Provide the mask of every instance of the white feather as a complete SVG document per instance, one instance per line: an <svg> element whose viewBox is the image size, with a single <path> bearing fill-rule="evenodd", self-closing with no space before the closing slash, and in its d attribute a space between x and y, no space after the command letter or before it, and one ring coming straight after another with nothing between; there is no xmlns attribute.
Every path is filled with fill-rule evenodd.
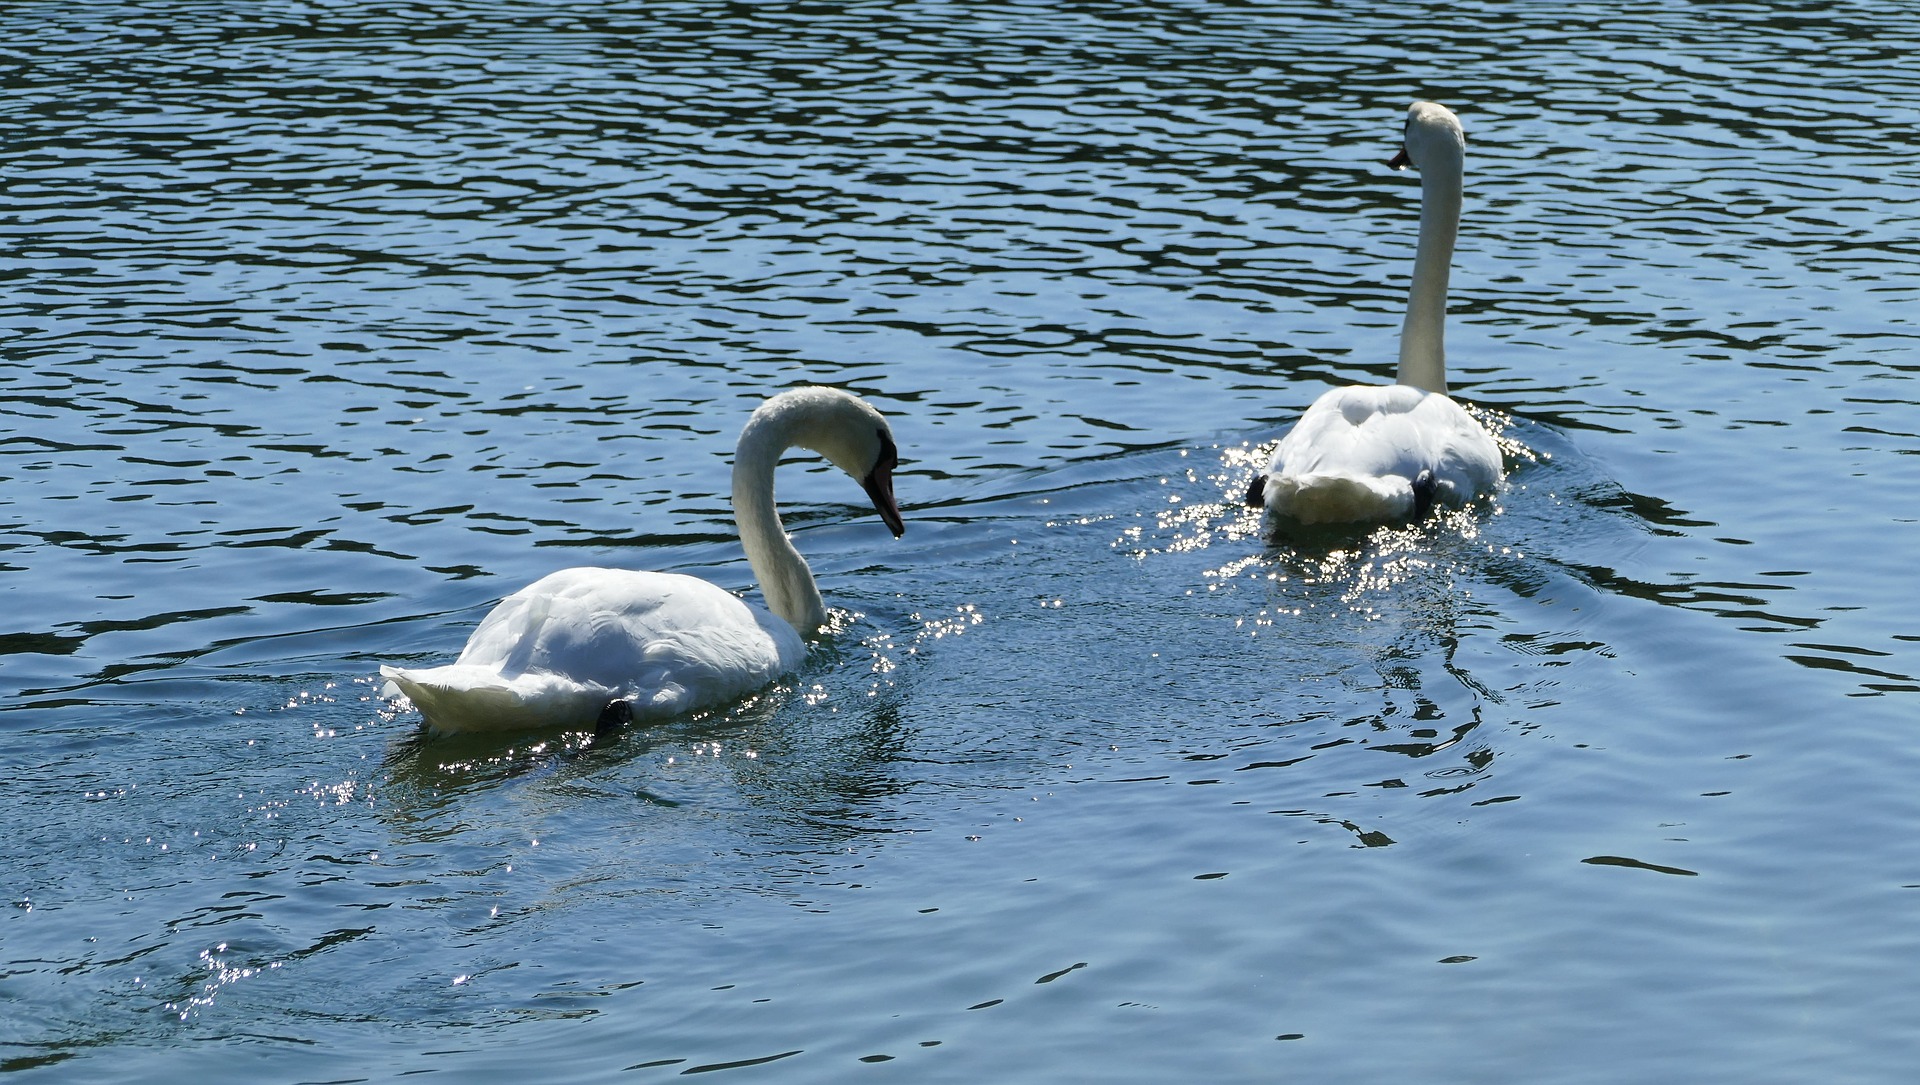
<svg viewBox="0 0 1920 1085"><path fill-rule="evenodd" d="M1277 514L1302 524L1377 522L1401 519L1415 512L1414 481L1427 471L1435 487L1434 499L1458 506L1492 489L1501 478L1499 449L1483 427L1454 401L1445 395L1398 385L1338 387L1322 395L1287 434L1273 453L1265 485L1265 505Z"/></svg>

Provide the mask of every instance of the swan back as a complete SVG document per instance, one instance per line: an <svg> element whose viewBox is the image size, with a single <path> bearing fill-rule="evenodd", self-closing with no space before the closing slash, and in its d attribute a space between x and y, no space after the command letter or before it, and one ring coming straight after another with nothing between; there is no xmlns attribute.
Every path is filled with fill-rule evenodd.
<svg viewBox="0 0 1920 1085"><path fill-rule="evenodd" d="M1497 485L1501 474L1498 447L1478 422L1449 397L1398 384L1386 386L1351 386L1330 390L1314 403L1276 449L1255 497L1279 519L1303 525L1391 521L1416 513L1421 506L1420 485L1432 486L1426 499L1458 506Z"/></svg>
<svg viewBox="0 0 1920 1085"><path fill-rule="evenodd" d="M635 718L662 718L721 703L764 685L804 660L806 645L788 623L750 607L732 593L700 579L679 574L576 567L553 573L502 600L479 625L454 664L424 669L381 667L381 673L410 699L436 731L485 731L535 727L588 725L611 699L628 699Z"/></svg>

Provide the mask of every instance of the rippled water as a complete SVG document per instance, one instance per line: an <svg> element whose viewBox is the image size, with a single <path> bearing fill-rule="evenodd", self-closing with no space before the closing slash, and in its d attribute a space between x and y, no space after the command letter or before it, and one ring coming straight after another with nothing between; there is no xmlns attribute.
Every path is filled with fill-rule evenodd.
<svg viewBox="0 0 1920 1085"><path fill-rule="evenodd" d="M756 1079L1048 1080L1904 1081L1920 1052L1909 978L1920 944L1915 722L1920 622L1904 573L1917 542L1916 15L1900 3L1488 4L1402 11L1347 3L877 4L69 2L0 12L0 226L8 237L0 379L0 811L0 1070L49 1079L382 1080L415 1070L637 1081L709 1070ZM449 659L493 600L557 566L594 563L693 571L747 589L724 495L733 435L770 391L811 380L855 389L894 420L908 536L893 542L844 478L796 459L780 478L789 523L843 623L801 674L743 705L596 744L573 734L441 742L378 690L379 663ZM1453 281L1453 387L1500 426L1512 477L1492 507L1366 538L1270 545L1235 501L1265 446L1327 385L1390 378L1410 256L1417 182L1383 166L1413 97L1454 104L1469 130L1468 214Z"/></svg>

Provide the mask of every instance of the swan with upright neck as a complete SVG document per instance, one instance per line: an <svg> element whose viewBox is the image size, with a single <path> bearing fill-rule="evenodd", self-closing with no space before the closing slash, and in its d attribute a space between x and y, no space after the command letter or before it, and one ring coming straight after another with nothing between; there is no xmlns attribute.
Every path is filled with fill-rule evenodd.
<svg viewBox="0 0 1920 1085"><path fill-rule="evenodd" d="M1313 403L1275 449L1266 473L1255 478L1247 491L1247 504L1268 509L1276 521L1303 525L1389 522L1423 515L1436 502L1459 506L1494 489L1503 477L1499 449L1484 427L1447 395L1444 336L1447 289L1462 203L1465 135L1456 115L1438 103L1416 102L1409 108L1402 149L1388 164L1399 169L1411 163L1421 174L1422 204L1412 283L1402 332L1396 384L1387 386L1350 386L1328 390Z"/></svg>
<svg viewBox="0 0 1920 1085"><path fill-rule="evenodd" d="M732 501L741 541L770 610L761 610L706 580L680 574L585 567L554 572L502 600L477 627L454 664L421 669L382 666L381 673L420 710L434 732L497 731L546 727L592 727L610 718L663 718L737 699L797 667L829 615L810 569L785 532L774 500L773 473L782 453L795 446L815 451L859 481L893 535L905 532L891 487L898 454L888 424L873 407L849 393L811 386L777 394L752 413L741 434L732 473Z"/></svg>

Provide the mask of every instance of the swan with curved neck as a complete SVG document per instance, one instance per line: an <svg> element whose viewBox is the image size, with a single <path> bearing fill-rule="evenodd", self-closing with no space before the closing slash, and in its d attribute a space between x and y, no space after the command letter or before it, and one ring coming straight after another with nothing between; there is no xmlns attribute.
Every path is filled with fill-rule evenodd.
<svg viewBox="0 0 1920 1085"><path fill-rule="evenodd" d="M502 600L476 628L455 664L421 670L382 666L381 673L419 708L435 732L492 731L558 726L591 727L616 719L666 717L737 699L796 667L828 616L809 566L785 533L774 499L774 470L783 452L797 446L817 452L859 481L894 536L905 531L891 488L898 453L886 421L867 402L835 389L811 386L778 394L754 412L741 433L732 475L732 501L742 542L771 614L706 581L687 575L585 567L556 571Z"/></svg>
<svg viewBox="0 0 1920 1085"><path fill-rule="evenodd" d="M1422 203L1412 283L1402 331L1396 384L1331 389L1314 402L1276 448L1266 474L1254 478L1247 495L1248 505L1267 508L1277 521L1302 524L1386 522L1423 515L1437 501L1458 506L1492 490L1503 476L1499 450L1485 428L1447 395L1444 336L1447 289L1462 203L1465 136L1456 115L1436 102L1416 102L1409 108L1402 148L1388 164L1400 169L1411 163L1421 175Z"/></svg>

